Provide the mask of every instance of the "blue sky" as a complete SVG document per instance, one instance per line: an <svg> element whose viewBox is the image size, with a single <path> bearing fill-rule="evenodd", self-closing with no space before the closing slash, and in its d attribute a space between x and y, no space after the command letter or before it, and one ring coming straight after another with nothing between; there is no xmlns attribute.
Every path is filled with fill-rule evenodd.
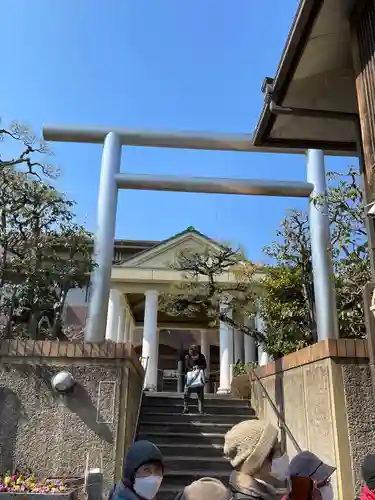
<svg viewBox="0 0 375 500"><path fill-rule="evenodd" d="M259 2L244 0L67 0L61 2L20 0L16 2L2 2L0 9L2 20L2 77L0 81L0 113L4 124L14 120L30 125L38 133L44 123L123 126L150 129L215 131L220 132L253 132L264 100L260 88L264 77L274 75L299 0L283 0L282 6L276 0ZM262 248L274 239L275 232L287 208L305 208L307 201L293 199L173 193L122 191L119 196L116 237L127 239L163 239L192 225L209 236L244 246L253 261L265 261ZM305 180L305 157L293 155L175 150L127 147L123 149L122 170L138 173ZM95 230L97 195L100 169L101 145L54 143L55 160L62 170L56 186L77 202L77 216L80 221L86 220L89 230ZM327 168L344 169L353 159L327 158Z"/></svg>

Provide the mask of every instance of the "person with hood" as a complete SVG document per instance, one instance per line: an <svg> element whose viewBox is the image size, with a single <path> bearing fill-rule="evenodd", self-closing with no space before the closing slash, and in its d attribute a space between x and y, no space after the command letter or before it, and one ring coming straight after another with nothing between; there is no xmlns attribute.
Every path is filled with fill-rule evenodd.
<svg viewBox="0 0 375 500"><path fill-rule="evenodd" d="M313 489L313 500L333 500L333 490L330 481L331 477L336 470L336 468L325 463L313 453L309 451L301 451L291 461L288 470L288 476L292 481L294 477L309 478L314 482Z"/></svg>
<svg viewBox="0 0 375 500"><path fill-rule="evenodd" d="M204 477L195 481L186 487L185 487L183 491L177 494L174 500L230 500L231 496L230 492L226 486L219 480L215 478L209 477Z"/></svg>
<svg viewBox="0 0 375 500"><path fill-rule="evenodd" d="M164 463L162 455L158 447L149 441L143 440L135 442L130 448L124 460L122 480L113 487L109 496L108 500L153 500L156 496L162 483L164 470Z"/></svg>
<svg viewBox="0 0 375 500"><path fill-rule="evenodd" d="M361 469L361 474L364 481L365 482L360 499L363 500L375 500L375 454L368 454L365 458L362 464Z"/></svg>
<svg viewBox="0 0 375 500"><path fill-rule="evenodd" d="M287 472L289 461L288 456L282 453L281 444L278 438L278 430L269 422L258 420L247 420L236 425L225 435L224 454L233 467L229 482L233 500L280 500L287 492Z"/></svg>

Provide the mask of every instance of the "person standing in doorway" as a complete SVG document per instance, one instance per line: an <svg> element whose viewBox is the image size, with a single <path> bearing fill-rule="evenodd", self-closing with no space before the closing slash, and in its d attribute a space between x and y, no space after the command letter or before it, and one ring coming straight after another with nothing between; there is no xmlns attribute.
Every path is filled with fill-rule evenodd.
<svg viewBox="0 0 375 500"><path fill-rule="evenodd" d="M207 365L205 356L201 353L199 347L196 345L190 345L188 353L185 357L185 371L186 375L185 379L184 402L184 406L183 413L189 413L189 406L188 406L191 393L197 393L198 401L198 412L202 414L204 413L204 394L205 376L204 372L206 369Z"/></svg>

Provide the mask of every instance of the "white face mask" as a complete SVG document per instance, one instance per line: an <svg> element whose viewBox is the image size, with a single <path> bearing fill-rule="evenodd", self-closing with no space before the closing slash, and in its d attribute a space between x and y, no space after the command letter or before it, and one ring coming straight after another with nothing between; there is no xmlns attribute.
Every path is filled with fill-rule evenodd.
<svg viewBox="0 0 375 500"><path fill-rule="evenodd" d="M329 484L320 488L319 489L320 492L322 497L322 500L333 500L334 496L333 493L333 489L331 484Z"/></svg>
<svg viewBox="0 0 375 500"><path fill-rule="evenodd" d="M152 476L135 478L133 489L138 495L148 500L154 499L160 487L163 478L160 476L150 475Z"/></svg>
<svg viewBox="0 0 375 500"><path fill-rule="evenodd" d="M271 475L275 477L280 480L284 480L287 478L289 465L289 458L287 454L283 454L281 457L272 459L271 471Z"/></svg>

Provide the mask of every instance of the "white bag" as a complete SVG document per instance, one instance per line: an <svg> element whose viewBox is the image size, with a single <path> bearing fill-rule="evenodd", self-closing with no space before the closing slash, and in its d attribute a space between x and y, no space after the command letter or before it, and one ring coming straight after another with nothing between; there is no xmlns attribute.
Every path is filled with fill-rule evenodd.
<svg viewBox="0 0 375 500"><path fill-rule="evenodd" d="M205 383L206 383L204 370L200 369L195 369L193 370L188 372L186 376L186 386L189 388L194 389L204 387Z"/></svg>

